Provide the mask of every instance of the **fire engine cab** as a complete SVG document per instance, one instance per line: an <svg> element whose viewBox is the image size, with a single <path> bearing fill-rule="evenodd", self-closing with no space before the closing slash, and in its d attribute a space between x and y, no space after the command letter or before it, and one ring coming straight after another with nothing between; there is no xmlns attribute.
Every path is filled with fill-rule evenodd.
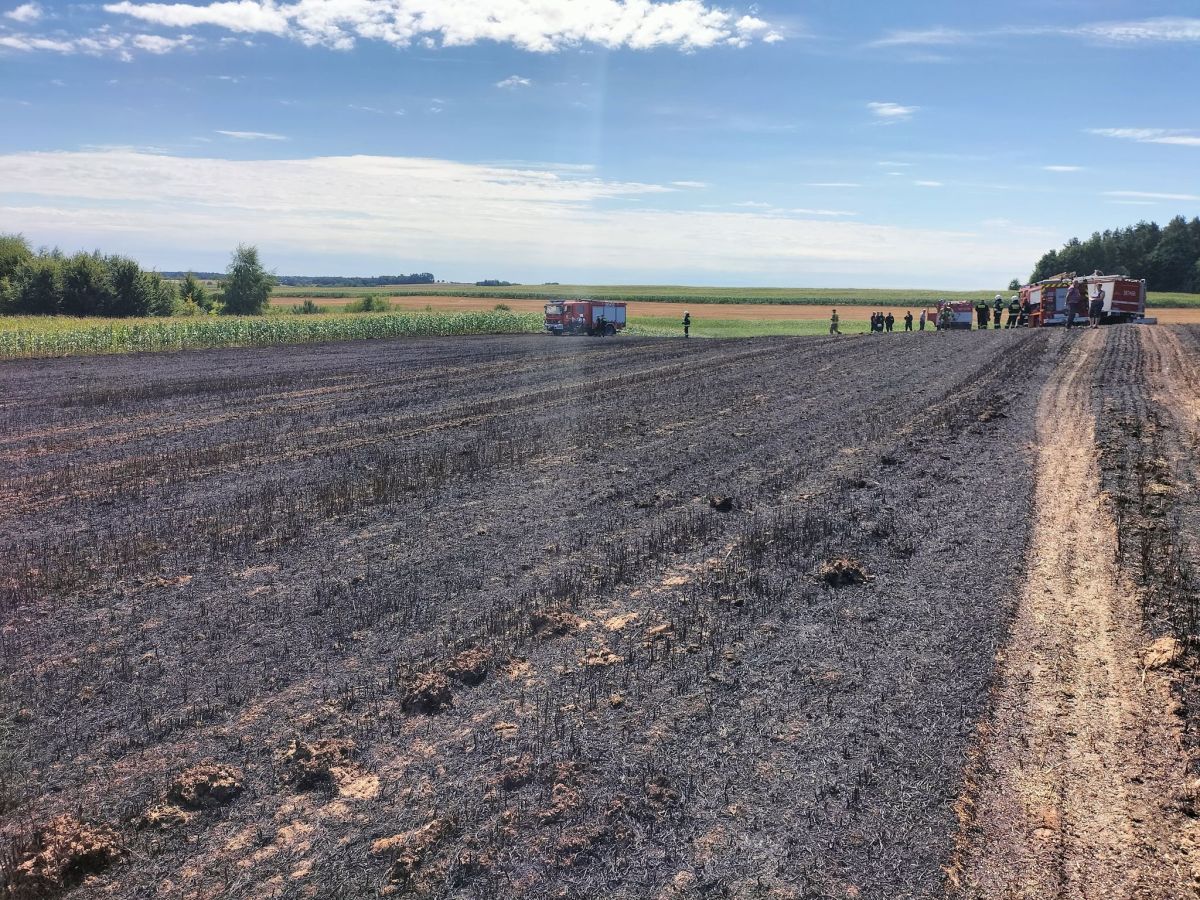
<svg viewBox="0 0 1200 900"><path fill-rule="evenodd" d="M611 336L626 327L626 303L583 299L579 300L551 300L545 306L545 331L559 336L566 335Z"/></svg>

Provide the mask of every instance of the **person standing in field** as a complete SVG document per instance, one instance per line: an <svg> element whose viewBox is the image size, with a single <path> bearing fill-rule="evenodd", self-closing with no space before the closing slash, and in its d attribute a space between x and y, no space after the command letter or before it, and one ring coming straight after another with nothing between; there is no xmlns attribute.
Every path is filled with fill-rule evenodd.
<svg viewBox="0 0 1200 900"><path fill-rule="evenodd" d="M919 330L924 331L926 327L927 317L927 311L924 307L920 312L919 321Z"/></svg>
<svg viewBox="0 0 1200 900"><path fill-rule="evenodd" d="M1073 281L1066 295L1066 317L1065 328L1068 330L1073 327L1079 308L1082 296L1079 288L1078 281Z"/></svg>
<svg viewBox="0 0 1200 900"><path fill-rule="evenodd" d="M1027 296L1021 303L1020 308L1020 314L1018 327L1029 327L1032 310L1032 303Z"/></svg>
<svg viewBox="0 0 1200 900"><path fill-rule="evenodd" d="M993 303L993 329L997 330L1001 328L1001 321L1003 305L1002 295L996 294Z"/></svg>
<svg viewBox="0 0 1200 900"><path fill-rule="evenodd" d="M905 327L905 331L909 332L913 331L913 314L909 309L904 316Z"/></svg>
<svg viewBox="0 0 1200 900"><path fill-rule="evenodd" d="M980 297L975 306L977 318L977 330L986 330L988 326L988 312L989 308L986 300Z"/></svg>
<svg viewBox="0 0 1200 900"><path fill-rule="evenodd" d="M943 304L938 315L938 325L939 331L944 331L949 330L952 322L952 313L948 304Z"/></svg>
<svg viewBox="0 0 1200 900"><path fill-rule="evenodd" d="M682 321L685 338L689 338L690 334L691 317L689 312L685 310Z"/></svg>
<svg viewBox="0 0 1200 900"><path fill-rule="evenodd" d="M1105 293L1104 289L1102 285L1097 285L1097 293L1090 299L1089 310L1089 328L1098 328L1104 313Z"/></svg>
<svg viewBox="0 0 1200 900"><path fill-rule="evenodd" d="M840 336L839 321L839 316L836 308L831 310L830 326L829 333L832 335L836 334Z"/></svg>
<svg viewBox="0 0 1200 900"><path fill-rule="evenodd" d="M1019 297L1014 294L1011 298L1008 304L1008 315L1005 327L1007 329L1016 328L1021 308Z"/></svg>
<svg viewBox="0 0 1200 900"><path fill-rule="evenodd" d="M884 322L886 330L889 333L893 332L895 319L894 315L889 311L886 315Z"/></svg>

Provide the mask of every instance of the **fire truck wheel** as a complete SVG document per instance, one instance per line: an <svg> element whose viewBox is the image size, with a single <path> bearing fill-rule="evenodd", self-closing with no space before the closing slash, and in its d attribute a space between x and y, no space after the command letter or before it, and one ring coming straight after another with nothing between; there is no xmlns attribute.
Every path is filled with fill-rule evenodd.
<svg viewBox="0 0 1200 900"><path fill-rule="evenodd" d="M614 324L607 324L604 328L604 332L603 332L605 336L613 336L616 334L616 330Z"/></svg>

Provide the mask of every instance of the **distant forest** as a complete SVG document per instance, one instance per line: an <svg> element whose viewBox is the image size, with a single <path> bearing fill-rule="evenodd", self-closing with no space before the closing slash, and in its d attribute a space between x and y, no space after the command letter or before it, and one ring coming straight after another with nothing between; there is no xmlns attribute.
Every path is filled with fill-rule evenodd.
<svg viewBox="0 0 1200 900"><path fill-rule="evenodd" d="M1134 226L1094 233L1086 240L1072 239L1059 250L1051 250L1039 260L1031 277L1032 283L1063 272L1073 272L1082 275L1098 270L1106 274L1117 274L1146 279L1148 288L1155 291L1200 293L1200 217L1189 221L1177 215L1161 228L1156 223L1143 221Z"/></svg>
<svg viewBox="0 0 1200 900"><path fill-rule="evenodd" d="M415 273L407 275L386 275L370 277L306 276L275 276L276 284L294 287L376 287L401 284L433 284L436 278L430 273ZM210 272L193 272L194 277L204 280L219 281L226 277L226 273ZM164 279L181 280L189 273L183 272L161 272Z"/></svg>

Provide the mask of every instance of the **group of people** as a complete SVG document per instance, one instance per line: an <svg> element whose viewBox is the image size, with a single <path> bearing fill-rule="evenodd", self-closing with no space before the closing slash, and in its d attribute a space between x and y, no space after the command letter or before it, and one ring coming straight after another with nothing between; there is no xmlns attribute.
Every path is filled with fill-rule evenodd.
<svg viewBox="0 0 1200 900"><path fill-rule="evenodd" d="M1000 329L1005 306L1002 296L998 293L990 305L985 299L980 299L975 306L978 330L987 330L990 318L993 329ZM1028 326L1032 310L1031 303L1027 297L1023 302L1018 295L1014 294L1007 303L1007 320L1003 327L1008 329Z"/></svg>
<svg viewBox="0 0 1200 900"><path fill-rule="evenodd" d="M872 333L878 333L893 332L896 320L894 316L890 311L886 313L880 312L872 313L870 319L870 329ZM831 311L829 334L840 334L840 318L836 308ZM910 332L914 330L914 316L910 309L903 315L904 330ZM924 331L927 323L927 312L922 308L919 317L919 330Z"/></svg>

